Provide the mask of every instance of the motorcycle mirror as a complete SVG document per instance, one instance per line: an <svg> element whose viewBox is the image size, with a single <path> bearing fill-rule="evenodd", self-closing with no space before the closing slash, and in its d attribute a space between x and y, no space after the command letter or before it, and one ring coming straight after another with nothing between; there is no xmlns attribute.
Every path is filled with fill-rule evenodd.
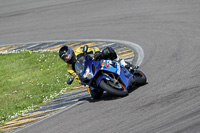
<svg viewBox="0 0 200 133"><path fill-rule="evenodd" d="M86 44L83 48L84 55L85 53L86 55L88 48L88 46Z"/></svg>

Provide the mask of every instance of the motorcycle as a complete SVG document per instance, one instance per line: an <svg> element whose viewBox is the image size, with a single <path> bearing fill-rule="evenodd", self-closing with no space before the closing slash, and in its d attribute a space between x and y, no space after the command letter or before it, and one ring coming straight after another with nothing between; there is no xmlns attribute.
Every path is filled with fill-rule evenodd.
<svg viewBox="0 0 200 133"><path fill-rule="evenodd" d="M132 87L136 84L141 86L142 85L146 84L146 77L144 73L136 68L138 70L136 70L132 73L131 73L124 67L118 62L111 60L101 60L97 61L93 59L91 55L87 53L88 46L87 45L83 47L83 52L84 52L83 56L76 61L75 66L75 70L78 75L80 80L81 80L81 84L90 86L89 87L89 91L93 99L100 99L104 91L105 91L113 95L123 97L128 95L128 89ZM72 82L73 80L69 81L67 82Z"/></svg>

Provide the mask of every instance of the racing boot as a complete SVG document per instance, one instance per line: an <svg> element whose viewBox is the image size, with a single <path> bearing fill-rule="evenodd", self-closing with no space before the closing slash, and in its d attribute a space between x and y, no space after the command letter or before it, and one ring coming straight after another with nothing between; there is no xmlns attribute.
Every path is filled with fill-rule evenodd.
<svg viewBox="0 0 200 133"><path fill-rule="evenodd" d="M139 68L137 65L137 67L126 61L122 60L120 62L129 72L133 74L135 71L135 70Z"/></svg>
<svg viewBox="0 0 200 133"><path fill-rule="evenodd" d="M133 74L135 71L135 66L134 65L130 65L130 67L126 69L130 70L128 71Z"/></svg>
<svg viewBox="0 0 200 133"><path fill-rule="evenodd" d="M122 65L123 66L131 73L133 74L136 70L137 72L137 70L139 67L140 66L135 66L128 62L123 59L120 59L118 56L116 60L116 61L120 62Z"/></svg>

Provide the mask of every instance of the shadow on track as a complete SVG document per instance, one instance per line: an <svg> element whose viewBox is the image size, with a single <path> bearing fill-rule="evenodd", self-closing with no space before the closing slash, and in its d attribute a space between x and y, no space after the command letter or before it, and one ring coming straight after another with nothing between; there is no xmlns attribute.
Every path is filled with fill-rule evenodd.
<svg viewBox="0 0 200 133"><path fill-rule="evenodd" d="M91 103L103 101L109 101L124 98L122 97L118 97L110 94L106 92L104 92L101 98L102 99L94 99L90 97L87 97L79 99L79 101L87 101ZM129 89L128 90L129 94L138 89L140 86L135 86Z"/></svg>

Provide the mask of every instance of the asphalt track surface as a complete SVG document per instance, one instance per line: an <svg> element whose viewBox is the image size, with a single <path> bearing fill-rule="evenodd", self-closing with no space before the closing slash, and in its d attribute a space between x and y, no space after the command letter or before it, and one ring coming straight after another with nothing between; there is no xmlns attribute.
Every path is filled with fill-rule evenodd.
<svg viewBox="0 0 200 133"><path fill-rule="evenodd" d="M0 0L0 44L8 44L26 42L53 40L80 39L110 39L130 41L140 45L144 49L145 56L140 68L146 74L149 84L132 91L127 97L115 99L111 97L105 96L99 101L93 101L89 100L80 105L58 114L43 121L18 132L31 133L39 132L48 133L60 132L75 133L79 132L86 133L98 132L137 133L196 133L200 132L200 62L199 58L200 56L200 1L198 0L108 0L51 0L47 1L43 0Z"/></svg>

